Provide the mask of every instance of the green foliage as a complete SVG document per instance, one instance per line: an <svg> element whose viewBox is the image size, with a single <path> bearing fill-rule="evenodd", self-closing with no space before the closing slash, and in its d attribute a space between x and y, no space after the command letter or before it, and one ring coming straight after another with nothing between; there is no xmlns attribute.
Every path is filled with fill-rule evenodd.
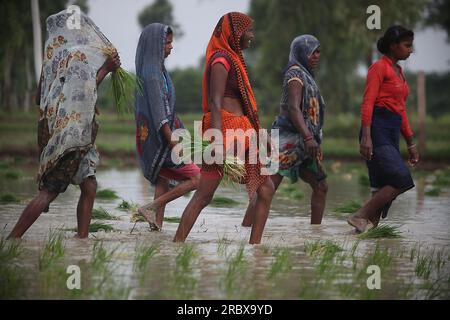
<svg viewBox="0 0 450 320"><path fill-rule="evenodd" d="M239 202L233 199L219 196L215 196L211 202L210 205L216 207L229 207L236 206L240 204Z"/></svg>
<svg viewBox="0 0 450 320"><path fill-rule="evenodd" d="M109 213L107 210L101 207L100 208L92 210L92 217L93 219L102 220L118 220L118 218Z"/></svg>
<svg viewBox="0 0 450 320"><path fill-rule="evenodd" d="M139 13L138 18L139 25L143 28L152 23L162 23L170 26L174 32L174 36L181 37L183 34L181 29L178 24L175 23L172 12L173 8L171 3L167 0L156 0L155 2L147 6Z"/></svg>
<svg viewBox="0 0 450 320"><path fill-rule="evenodd" d="M96 198L107 199L117 199L118 197L116 191L109 189L100 189L102 190L98 190L96 194Z"/></svg>
<svg viewBox="0 0 450 320"><path fill-rule="evenodd" d="M447 40L450 41L450 1L446 0L432 0L428 2L428 15L426 20L426 24L432 26L439 26L443 28L447 33Z"/></svg>
<svg viewBox="0 0 450 320"><path fill-rule="evenodd" d="M354 213L360 209L361 208L361 204L358 202L353 200L349 202L348 202L341 206L336 208L335 211L335 212L342 213Z"/></svg>
<svg viewBox="0 0 450 320"><path fill-rule="evenodd" d="M370 65L372 61L374 44L377 39L388 26L398 22L412 29L421 17L426 0L414 1L404 0L394 1L384 0L376 2L382 12L382 30L368 30L366 26L367 15L366 10L371 3L367 1L351 2L347 0L328 1L324 0L308 0L304 1L290 0L273 1L269 0L252 0L250 7L250 14L255 21L254 26L255 40L252 48L255 61L252 78L260 106L267 110L278 104L281 85L281 73L286 65L291 41L297 36L303 33L312 34L318 38L321 43L321 60L320 67L317 73L317 82L326 101L334 110L347 111L355 111L360 102L363 92L357 85L357 77L356 72L359 64Z"/></svg>
<svg viewBox="0 0 450 320"><path fill-rule="evenodd" d="M201 92L202 85L203 71L199 68L190 67L183 69L176 69L170 72L170 74L176 89L177 111L181 113L192 112L197 112L201 109L202 95L202 90Z"/></svg>

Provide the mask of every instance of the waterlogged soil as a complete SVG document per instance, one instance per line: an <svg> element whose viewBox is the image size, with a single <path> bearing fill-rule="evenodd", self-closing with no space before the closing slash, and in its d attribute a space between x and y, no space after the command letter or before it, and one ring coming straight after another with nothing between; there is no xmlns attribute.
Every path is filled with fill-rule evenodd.
<svg viewBox="0 0 450 320"><path fill-rule="evenodd" d="M450 299L450 190L443 187L439 196L428 196L425 192L431 188L432 172L415 175L415 188L398 197L383 223L398 228L401 238L359 239L346 220L348 213L337 213L334 209L352 201L363 203L369 198L369 187L360 183L360 175L366 171L362 164L333 163L328 173L329 192L322 225L310 225L309 204L311 191L303 182L296 185L303 196L280 190L274 198L261 245L248 245L251 229L240 226L248 202L245 190L221 186L215 195L232 199L240 203L232 207L207 206L200 215L184 245L172 242L178 223L165 222L161 232L151 232L146 222L131 222L132 212L120 210L118 206L124 199L132 204L144 204L153 198L153 189L138 169L100 169L97 173L99 189L106 188L116 191L118 199L96 199L94 207L105 209L119 220L100 221L111 225L115 230L91 233L87 240L75 239L76 211L80 190L72 185L51 204L49 212L41 215L19 242L3 241L2 252L9 246L18 244L20 255L11 259L2 259L2 298L115 299ZM0 204L0 220L1 236L6 237L27 203L37 193L33 170L23 170L18 178L0 180L0 193L16 195L20 202ZM63 253L43 267L49 234L60 234ZM192 194L174 201L166 206L166 217L180 217ZM77 266L81 279L78 285L72 276L69 266Z"/></svg>

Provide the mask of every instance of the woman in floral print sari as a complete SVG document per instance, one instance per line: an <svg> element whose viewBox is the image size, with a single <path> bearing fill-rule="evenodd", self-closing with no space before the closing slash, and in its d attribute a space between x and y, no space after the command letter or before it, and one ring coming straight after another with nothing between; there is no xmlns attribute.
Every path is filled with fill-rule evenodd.
<svg viewBox="0 0 450 320"><path fill-rule="evenodd" d="M308 183L312 187L311 206L311 224L321 224L325 204L327 191L326 176L320 163L321 157L320 145L322 140L322 129L324 117L325 106L324 102L314 78L314 71L317 67L320 57L320 43L313 35L301 35L292 41L288 64L284 74L280 112L273 124L272 129L279 129L279 170L277 174L271 176L274 185L277 189L284 177L290 178L292 184L297 182L299 178ZM242 224L247 227L251 222L251 217L247 214Z"/></svg>
<svg viewBox="0 0 450 320"><path fill-rule="evenodd" d="M89 17L81 13L79 28L70 29L67 23L70 16L65 10L48 17L46 23L48 36L46 41L42 71L36 101L40 106L40 117L38 125L39 165L38 177L39 193L27 206L8 237L13 238L21 237L40 215L43 211L47 211L50 203L71 184L80 185L81 193L77 209L78 237L83 238L87 237L97 185L94 173L99 159L95 144L98 126L95 117L95 105L97 98L97 87L107 74L120 66L120 60L117 53L106 59L100 48L112 45Z"/></svg>

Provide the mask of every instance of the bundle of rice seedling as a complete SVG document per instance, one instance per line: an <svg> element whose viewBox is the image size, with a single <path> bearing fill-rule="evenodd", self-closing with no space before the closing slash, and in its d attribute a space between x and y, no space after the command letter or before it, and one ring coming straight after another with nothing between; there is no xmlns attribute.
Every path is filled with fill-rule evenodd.
<svg viewBox="0 0 450 320"><path fill-rule="evenodd" d="M143 93L143 89L142 84L140 80L137 76L119 67L116 71L112 72L111 77L111 88L116 108L119 114L132 113L133 109L134 99L136 93L142 95ZM112 46L102 47L101 49L104 55L108 57L112 56L112 55L118 51Z"/></svg>
<svg viewBox="0 0 450 320"><path fill-rule="evenodd" d="M362 239L381 238L400 238L402 237L398 227L386 225L385 224L371 229L365 232L358 235L358 238Z"/></svg>
<svg viewBox="0 0 450 320"><path fill-rule="evenodd" d="M234 186L243 179L246 173L245 164L236 156L225 155L225 158L223 162L223 182L230 185ZM211 141L200 139L194 139L192 143L189 139L183 139L181 142L183 146L183 150L190 150L191 155L183 155L182 161L186 161L190 156L195 158L195 154L199 152L203 155L206 149L211 145Z"/></svg>

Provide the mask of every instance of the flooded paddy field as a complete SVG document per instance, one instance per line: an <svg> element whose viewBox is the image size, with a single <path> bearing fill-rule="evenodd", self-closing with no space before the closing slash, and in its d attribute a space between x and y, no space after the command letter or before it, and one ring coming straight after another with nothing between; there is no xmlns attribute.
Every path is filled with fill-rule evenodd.
<svg viewBox="0 0 450 320"><path fill-rule="evenodd" d="M72 185L51 204L49 212L43 213L21 240L4 240L29 200L36 194L35 172L4 160L0 167L0 226L2 239L0 243L0 298L39 299L450 299L450 173L448 169L414 172L415 188L402 195L395 201L382 225L387 226L387 231L361 237L346 223L346 218L369 198L369 190L366 171L363 163L328 162L327 166L329 189L327 204L322 225L311 225L309 213L310 189L303 183L292 185L284 181L273 201L261 245L248 245L250 229L240 226L248 201L245 190L222 186L218 190L215 201L201 213L185 244L172 242L181 215L192 194L179 198L166 206L165 221L161 232L150 231L147 222L135 222L136 206L151 201L154 191L137 168L118 169L100 168L97 173L98 191L89 239L75 239L76 209L80 190ZM79 283L71 276L76 272L81 276Z"/></svg>

